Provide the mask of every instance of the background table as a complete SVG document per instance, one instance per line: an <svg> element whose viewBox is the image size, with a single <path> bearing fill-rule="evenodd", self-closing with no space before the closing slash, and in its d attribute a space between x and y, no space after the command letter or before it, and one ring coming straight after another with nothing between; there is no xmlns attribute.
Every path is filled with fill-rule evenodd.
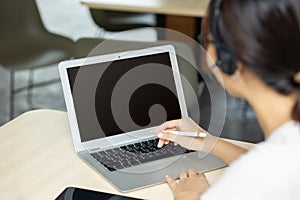
<svg viewBox="0 0 300 200"><path fill-rule="evenodd" d="M210 1L211 0L81 0L82 4L86 5L91 8L96 8L101 9L121 11L128 11L135 12L163 14L172 15L184 16L197 17L202 17L205 15L207 7Z"/></svg>
<svg viewBox="0 0 300 200"><path fill-rule="evenodd" d="M135 12L148 13L152 13L157 14L157 26L167 28L181 32L195 39L200 32L201 17L205 16L207 8L209 4L210 0L82 0L81 3L91 8L98 9L120 11ZM163 38L162 36L159 36L159 40Z"/></svg>
<svg viewBox="0 0 300 200"><path fill-rule="evenodd" d="M101 176L84 163L75 153L72 141L67 115L65 112L50 110L37 110L28 112L18 117L0 128L0 199L22 199L39 200L54 199L66 186L72 186L112 193L121 194ZM128 193L124 195L146 199L172 199L172 194L166 183ZM215 183L225 169L220 169L205 174L211 184ZM241 142L231 141L246 148L250 148L252 144Z"/></svg>

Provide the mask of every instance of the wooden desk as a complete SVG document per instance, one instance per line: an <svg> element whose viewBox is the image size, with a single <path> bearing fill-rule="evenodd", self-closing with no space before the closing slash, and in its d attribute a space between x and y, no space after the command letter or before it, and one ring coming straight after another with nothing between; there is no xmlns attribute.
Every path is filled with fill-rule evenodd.
<svg viewBox="0 0 300 200"><path fill-rule="evenodd" d="M89 167L75 154L68 122L67 115L65 112L50 110L38 110L28 112L18 117L0 128L0 199L22 199L39 200L54 199L66 186L75 186L100 191L120 194L115 188ZM155 186L125 194L125 195L147 199L172 199L172 194L166 183ZM222 173L224 169L220 169L212 172L206 173L208 179L211 184L214 184ZM234 141L237 144L247 148L251 148L252 144Z"/></svg>
<svg viewBox="0 0 300 200"><path fill-rule="evenodd" d="M81 3L91 8L110 10L123 11L139 12L146 13L150 13L170 15L184 16L193 17L203 17L205 14L210 0L82 0Z"/></svg>

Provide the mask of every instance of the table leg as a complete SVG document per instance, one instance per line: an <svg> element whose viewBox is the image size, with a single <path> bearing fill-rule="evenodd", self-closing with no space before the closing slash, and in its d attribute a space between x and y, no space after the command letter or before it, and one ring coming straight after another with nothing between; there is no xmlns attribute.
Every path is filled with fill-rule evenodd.
<svg viewBox="0 0 300 200"><path fill-rule="evenodd" d="M166 28L166 15L162 14L156 14L156 23L157 27L162 28ZM160 40L164 40L165 38L165 33L164 29L161 29L157 30L157 39Z"/></svg>
<svg viewBox="0 0 300 200"><path fill-rule="evenodd" d="M198 17L196 17L195 19L195 23L194 27L195 25L194 32L194 39L199 42L198 40L198 36L199 36L201 32L201 28L202 18Z"/></svg>
<svg viewBox="0 0 300 200"><path fill-rule="evenodd" d="M200 66L200 56L201 48L200 50L201 46L199 49L199 37L201 33L201 28L202 18L198 17L197 16L194 20L194 40L198 42L197 43L195 47L194 46L195 58L197 66ZM200 76L199 79L201 79Z"/></svg>

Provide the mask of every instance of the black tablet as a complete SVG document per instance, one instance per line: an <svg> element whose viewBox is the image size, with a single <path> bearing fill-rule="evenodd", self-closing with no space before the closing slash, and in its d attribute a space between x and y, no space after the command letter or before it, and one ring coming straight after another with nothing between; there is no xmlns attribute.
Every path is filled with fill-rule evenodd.
<svg viewBox="0 0 300 200"><path fill-rule="evenodd" d="M57 200L139 200L136 198L128 197L119 195L101 192L94 191L80 188L71 187L67 187L56 199Z"/></svg>

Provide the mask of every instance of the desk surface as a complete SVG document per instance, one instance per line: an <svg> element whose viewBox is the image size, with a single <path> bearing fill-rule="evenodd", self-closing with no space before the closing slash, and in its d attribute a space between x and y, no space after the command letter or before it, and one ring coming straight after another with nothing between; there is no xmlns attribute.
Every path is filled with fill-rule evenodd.
<svg viewBox="0 0 300 200"><path fill-rule="evenodd" d="M100 191L120 194L114 187L107 182L104 178L89 167L76 155L73 145L66 112L50 110L37 110L28 112L18 117L0 128L0 199L36 199L40 200L53 199L67 186L75 186ZM128 196L137 197L145 199L172 199L172 195L166 183L132 192L125 194ZM221 169L206 173L208 179L211 184L215 183L225 169ZM250 148L252 144L241 142L231 141L246 148Z"/></svg>
<svg viewBox="0 0 300 200"><path fill-rule="evenodd" d="M81 3L91 8L106 9L106 10L129 11L134 12L151 13L160 14L175 15L182 16L199 17L203 17L209 4L210 0L82 0Z"/></svg>

